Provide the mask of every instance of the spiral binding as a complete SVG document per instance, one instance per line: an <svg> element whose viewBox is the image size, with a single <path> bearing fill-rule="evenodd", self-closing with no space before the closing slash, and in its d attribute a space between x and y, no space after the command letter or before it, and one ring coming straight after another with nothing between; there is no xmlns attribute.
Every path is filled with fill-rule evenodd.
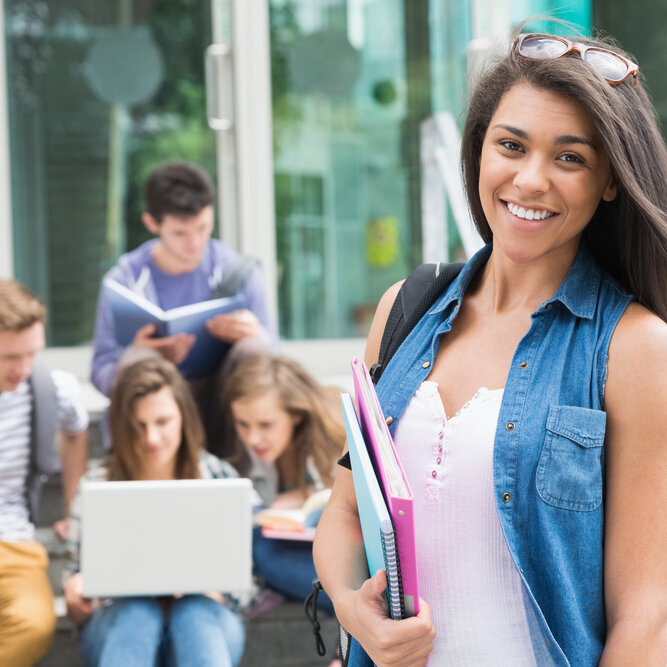
<svg viewBox="0 0 667 667"><path fill-rule="evenodd" d="M402 580L400 572L400 563L395 541L395 531L391 535L391 544L387 544L384 534L381 531L381 539L385 565L393 561L397 564L395 569L386 568L387 578L387 586L386 591L390 615L392 619L399 620L405 617L405 608L403 592ZM395 587L399 592L397 601L391 593L392 587Z"/></svg>

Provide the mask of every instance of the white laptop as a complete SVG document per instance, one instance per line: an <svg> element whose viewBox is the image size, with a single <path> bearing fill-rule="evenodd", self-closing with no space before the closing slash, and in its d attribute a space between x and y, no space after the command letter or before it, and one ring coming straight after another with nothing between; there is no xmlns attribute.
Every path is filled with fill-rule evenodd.
<svg viewBox="0 0 667 667"><path fill-rule="evenodd" d="M135 595L162 595L211 592L241 592L251 587L252 500L254 496L250 479L213 479L204 480L97 482L87 482L82 484L82 517L81 570L83 574L85 597L113 597Z"/></svg>

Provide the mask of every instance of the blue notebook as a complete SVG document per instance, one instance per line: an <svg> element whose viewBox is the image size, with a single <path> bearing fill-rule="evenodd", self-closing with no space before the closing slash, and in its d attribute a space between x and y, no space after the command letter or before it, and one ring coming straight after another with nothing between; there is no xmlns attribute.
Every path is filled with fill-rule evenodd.
<svg viewBox="0 0 667 667"><path fill-rule="evenodd" d="M196 341L185 360L179 365L179 369L184 376L189 378L207 375L216 369L229 345L209 334L205 323L213 317L221 313L233 312L243 307L244 299L240 296L209 300L164 311L150 301L114 280L107 278L103 283L109 301L114 322L114 333L118 344L125 346L132 342L137 331L144 325L154 324L157 337L168 336L183 332L195 335Z"/></svg>
<svg viewBox="0 0 667 667"><path fill-rule="evenodd" d="M404 618L400 571L393 525L376 476L360 427L356 412L349 393L342 393L341 397L356 498L369 571L371 576L381 569L385 569L387 576L387 599L391 618L397 620Z"/></svg>

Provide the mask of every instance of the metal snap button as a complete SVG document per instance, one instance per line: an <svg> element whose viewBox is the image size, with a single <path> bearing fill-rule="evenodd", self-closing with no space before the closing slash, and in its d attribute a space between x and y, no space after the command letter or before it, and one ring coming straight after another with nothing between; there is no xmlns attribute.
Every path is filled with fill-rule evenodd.
<svg viewBox="0 0 667 667"><path fill-rule="evenodd" d="M426 369L427 368L430 366L430 362L428 361L424 361L422 364L422 368Z"/></svg>
<svg viewBox="0 0 667 667"><path fill-rule="evenodd" d="M387 416L385 420L385 421L388 426L392 424L393 422L393 417L391 416Z"/></svg>
<svg viewBox="0 0 667 667"><path fill-rule="evenodd" d="M528 365L528 363L524 361L519 364L519 366L521 369L525 369Z"/></svg>
<svg viewBox="0 0 667 667"><path fill-rule="evenodd" d="M513 431L515 428L515 423L513 422L508 422L505 427L507 431Z"/></svg>
<svg viewBox="0 0 667 667"><path fill-rule="evenodd" d="M510 493L506 492L502 494L502 501L505 503L509 502L511 498L511 497Z"/></svg>

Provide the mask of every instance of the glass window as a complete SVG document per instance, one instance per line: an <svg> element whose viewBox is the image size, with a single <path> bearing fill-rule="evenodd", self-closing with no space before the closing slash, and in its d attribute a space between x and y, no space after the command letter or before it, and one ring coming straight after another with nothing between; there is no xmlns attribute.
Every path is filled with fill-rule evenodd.
<svg viewBox="0 0 667 667"><path fill-rule="evenodd" d="M205 120L203 53L211 38L211 3L187 0L88 2L81 0L60 0L56 3L37 0L4 0L12 185L15 276L43 296L50 310L48 337L50 345L77 345L91 340L100 278L122 252L134 247L147 237L140 220L143 205L141 188L149 169L158 161L176 158L191 159L215 173L215 139Z"/></svg>
<svg viewBox="0 0 667 667"><path fill-rule="evenodd" d="M594 25L598 28L615 37L623 48L635 57L650 92L661 122L663 136L667 141L667 78L664 73L667 69L667 48L665 48L665 26L667 26L667 0L596 0L593 5Z"/></svg>
<svg viewBox="0 0 667 667"><path fill-rule="evenodd" d="M421 0L324 0L271 0L270 7L277 249L281 335L286 338L325 338L365 336L378 299L386 289L422 260L421 201L420 123L438 109L460 114L465 80L465 47L470 37L468 3ZM454 253L461 246L454 234Z"/></svg>

